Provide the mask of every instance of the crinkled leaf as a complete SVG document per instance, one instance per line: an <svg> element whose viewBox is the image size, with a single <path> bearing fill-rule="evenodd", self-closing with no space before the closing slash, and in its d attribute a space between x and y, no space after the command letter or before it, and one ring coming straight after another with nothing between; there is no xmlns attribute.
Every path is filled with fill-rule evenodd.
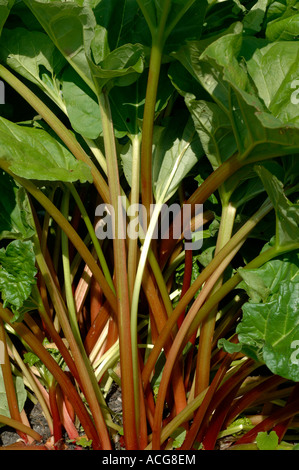
<svg viewBox="0 0 299 470"><path fill-rule="evenodd" d="M53 42L70 64L93 91L101 92L102 88L110 81L110 88L113 84L124 85L135 80L143 68L143 47L139 44L123 44L110 52L105 36L104 25L97 24L95 14L92 9L94 5L89 2L80 3L72 2L49 2L45 0L25 0L27 4L41 24ZM125 75L128 81L123 81ZM103 38L105 46L103 48Z"/></svg>
<svg viewBox="0 0 299 470"><path fill-rule="evenodd" d="M257 87L259 95L271 113L283 122L299 124L299 115L297 95L297 90L299 87L299 81L297 81L299 76L299 45L298 41L282 42L272 43L256 50L251 59L247 61L247 67L251 77Z"/></svg>
<svg viewBox="0 0 299 470"><path fill-rule="evenodd" d="M17 399L19 411L23 410L25 403L27 399L27 392L25 388L24 381L22 377L17 377L13 377L14 382ZM11 417L7 400L7 396L1 366L0 368L0 414L1 414L7 417ZM0 422L0 427L2 426Z"/></svg>
<svg viewBox="0 0 299 470"><path fill-rule="evenodd" d="M29 128L15 124L3 118L0 118L0 160L7 162L10 166L10 170L15 174L24 178L40 180L73 182L79 180L82 182L92 181L90 169L86 164L79 161L61 144L57 140L42 129Z"/></svg>
<svg viewBox="0 0 299 470"><path fill-rule="evenodd" d="M290 245L298 245L299 235L299 208L298 204L292 204L285 195L282 182L274 175L263 166L260 165L255 167L256 171L261 179L274 207L276 215L276 243L281 246Z"/></svg>
<svg viewBox="0 0 299 470"><path fill-rule="evenodd" d="M299 282L299 255L295 252L290 252L272 260L266 263L261 268L253 269L239 268L238 271L244 281L238 285L245 289L250 297L250 301L258 303L262 301L266 302L269 297L278 292L280 284L286 279L292 282Z"/></svg>
<svg viewBox="0 0 299 470"><path fill-rule="evenodd" d="M0 184L2 195L1 193L0 206L0 240L5 238L8 239L26 239L31 237L34 233L33 225L31 222L29 201L23 188L18 186L14 181L7 173L0 171Z"/></svg>
<svg viewBox="0 0 299 470"><path fill-rule="evenodd" d="M256 92L244 63L239 58L244 41L243 36L243 27L240 22L229 29L225 34L209 45L199 57L201 50L200 43L193 43L184 49L192 48L189 52L189 63L188 68L227 116L227 120L232 126L240 158L264 158L268 156L278 156L290 154L296 152L299 147L299 128L291 123L283 121L268 109ZM179 60L186 64L185 59L178 55ZM196 55L196 48L200 49Z"/></svg>
<svg viewBox="0 0 299 470"><path fill-rule="evenodd" d="M294 353L294 349L299 343L299 320L298 316L299 300L299 283L287 280L281 283L277 294L271 297L269 301L265 303L246 303L243 307L243 316L241 322L236 329L240 343L247 349L247 354L264 362L273 373L297 382L299 381L299 372L298 361Z"/></svg>
<svg viewBox="0 0 299 470"><path fill-rule="evenodd" d="M35 257L32 241L13 240L7 247L0 250L0 289L2 296L4 306L8 305L16 309L21 308L30 295L33 286L36 282L35 276L37 272L35 265Z"/></svg>
<svg viewBox="0 0 299 470"><path fill-rule="evenodd" d="M269 40L274 41L278 40L283 41L287 40L287 41L291 40L292 41L298 37L299 17L299 6L298 2L286 2L285 5L283 1L279 3L279 16L268 23L266 30L266 36ZM274 9L272 6L270 13L274 14ZM274 2L274 4L278 5L278 2ZM268 14L270 19L270 14Z"/></svg>

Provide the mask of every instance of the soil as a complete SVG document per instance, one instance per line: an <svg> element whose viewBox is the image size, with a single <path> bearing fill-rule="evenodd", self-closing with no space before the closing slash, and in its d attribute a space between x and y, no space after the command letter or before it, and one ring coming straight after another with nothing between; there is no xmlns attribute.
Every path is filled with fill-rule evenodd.
<svg viewBox="0 0 299 470"><path fill-rule="evenodd" d="M25 409L31 428L37 432L42 436L42 441L36 445L43 447L49 443L53 446L51 442L51 435L47 422L43 414L41 407L38 402L35 406L28 400L25 406ZM18 434L14 429L7 426L0 427L0 450L21 448L24 446ZM106 402L110 410L112 417L118 425L122 423L120 421L122 409L121 392L118 386L114 384L107 397ZM77 448L76 446L69 442L67 434L64 437L64 441L62 445L62 450L73 450ZM118 435L114 437L114 446L115 450L121 450L121 445L119 441L119 437ZM80 450L87 450L89 449L80 447Z"/></svg>

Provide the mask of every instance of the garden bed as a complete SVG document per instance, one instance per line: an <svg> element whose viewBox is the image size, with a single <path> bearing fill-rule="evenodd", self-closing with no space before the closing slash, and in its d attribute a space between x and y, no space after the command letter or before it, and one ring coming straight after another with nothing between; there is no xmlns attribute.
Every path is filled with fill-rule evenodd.
<svg viewBox="0 0 299 470"><path fill-rule="evenodd" d="M0 5L0 305L0 423L1 450L9 447L16 438L19 448L29 449L33 440L42 449L145 450L186 451L240 449L296 449L298 436L299 388L299 257L298 165L299 145L299 3L282 0L183 0L1 0Z"/></svg>

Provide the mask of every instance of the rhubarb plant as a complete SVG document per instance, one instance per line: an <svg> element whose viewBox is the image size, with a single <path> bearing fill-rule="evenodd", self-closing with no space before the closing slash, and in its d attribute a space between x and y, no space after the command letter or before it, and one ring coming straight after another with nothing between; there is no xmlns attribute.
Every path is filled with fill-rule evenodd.
<svg viewBox="0 0 299 470"><path fill-rule="evenodd" d="M5 414L0 414L0 422L15 428L27 447L66 449L69 442L87 442L92 449L116 450L121 435L121 447L127 450L172 449L217 449L225 435L230 448L262 448L261 436L274 435L276 449L282 441L295 448L294 429L297 433L299 336L298 319L298 231L299 77L298 6L295 1L177 0L1 0L0 5L0 78L5 85L5 102L0 109L0 175L1 185L0 244L0 347L2 375L0 385L7 398ZM26 395L40 404L53 437L45 445L26 419ZM116 387L122 399L122 416L115 416L108 399ZM23 378L23 388L14 384Z"/></svg>

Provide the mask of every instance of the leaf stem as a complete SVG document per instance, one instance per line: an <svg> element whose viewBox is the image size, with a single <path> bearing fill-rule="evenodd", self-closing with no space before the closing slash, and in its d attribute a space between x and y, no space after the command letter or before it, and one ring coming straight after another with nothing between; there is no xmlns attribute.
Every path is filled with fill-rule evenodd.
<svg viewBox="0 0 299 470"><path fill-rule="evenodd" d="M167 20L171 6L171 0L164 0L163 7L159 23L156 29L151 30L152 34L152 45L150 58L148 78L145 101L142 131L141 162L141 179L142 201L145 207L147 216L147 220L149 223L150 213L150 206L153 201L152 186L152 153L153 131L155 119L155 112L157 95L163 51L165 39L165 29Z"/></svg>
<svg viewBox="0 0 299 470"><path fill-rule="evenodd" d="M95 421L98 432L102 440L103 449L111 449L110 439L107 430L106 425L100 405L104 408L106 404L103 398L93 370L83 344L80 331L77 320L77 314L72 289L69 255L69 250L68 245L69 241L65 233L62 233L61 243L63 263L63 268L65 284L65 292L70 324L72 331L80 352L77 358L77 363L81 373L81 377L86 393L86 397L89 403L90 408ZM67 190L64 194L62 204L62 212L66 218L69 211L69 193Z"/></svg>
<svg viewBox="0 0 299 470"><path fill-rule="evenodd" d="M18 405L18 402L12 374L10 362L8 353L7 346L5 331L3 322L0 317L0 341L4 346L4 361L1 362L1 366L7 401L10 414L11 418L17 421L22 422ZM27 436L23 432L19 431L20 437L26 442L28 442Z"/></svg>
<svg viewBox="0 0 299 470"><path fill-rule="evenodd" d="M90 416L85 407L77 391L70 380L40 342L23 323L15 322L11 322L12 316L8 309L3 308L3 306L0 302L0 317L12 327L16 332L28 345L37 356L38 356L58 382L65 393L69 398L72 403L80 421L86 433L91 440L92 438L94 449L100 449L100 444L99 437Z"/></svg>
<svg viewBox="0 0 299 470"><path fill-rule="evenodd" d="M216 306L204 320L201 325L200 332L198 351L196 369L195 394L196 395L208 387L210 378L210 369L211 349L215 326L216 317L218 310L218 306ZM220 225L217 240L215 251L215 255L230 241L236 214L236 207L229 203L223 206ZM212 295L222 286L223 274L217 281L210 295Z"/></svg>
<svg viewBox="0 0 299 470"><path fill-rule="evenodd" d="M115 275L118 325L121 363L121 377L122 383L123 405L124 433L127 450L136 450L139 446L138 440L139 414L139 401L135 395L134 384L134 380L139 381L139 375L138 370L133 371L131 345L130 308L127 268L126 248L124 235L125 227L125 222L121 200L121 194L115 138L109 100L105 90L98 97L101 115L103 132L110 196L110 200L114 210L114 222L113 245L115 264Z"/></svg>
<svg viewBox="0 0 299 470"><path fill-rule="evenodd" d="M68 187L80 211L85 224L93 244L100 263L102 268L103 273L107 282L114 294L115 294L115 290L112 278L105 258L101 247L97 237L96 236L95 231L87 212L81 199L78 192L73 184L67 184Z"/></svg>

